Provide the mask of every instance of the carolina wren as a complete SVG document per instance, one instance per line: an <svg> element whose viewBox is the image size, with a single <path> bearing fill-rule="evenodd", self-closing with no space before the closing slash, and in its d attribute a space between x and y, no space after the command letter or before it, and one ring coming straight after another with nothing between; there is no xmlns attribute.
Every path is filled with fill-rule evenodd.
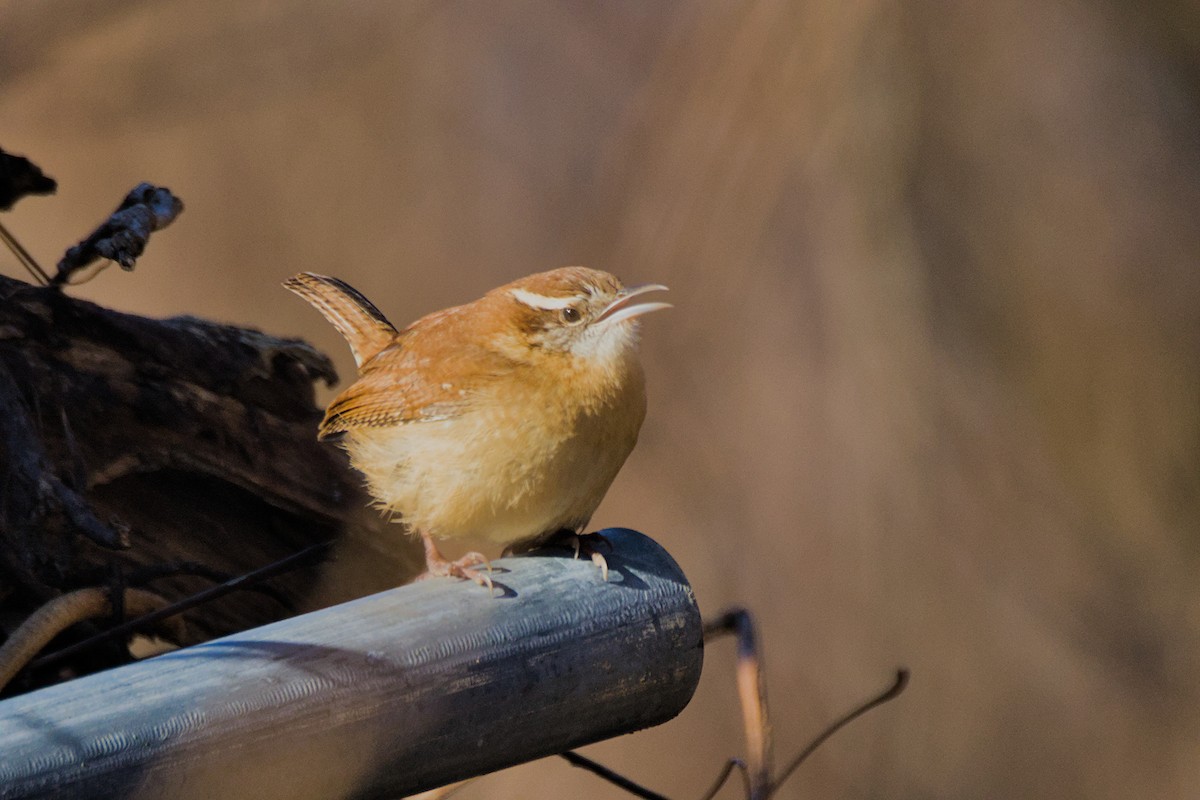
<svg viewBox="0 0 1200 800"><path fill-rule="evenodd" d="M581 533L635 444L646 410L643 372L637 354L638 316L671 306L660 302L633 302L647 292L667 289L659 284L625 288L614 275L582 267L568 267L529 276L493 290L473 302L429 314L398 331L371 302L340 279L301 272L283 284L317 308L347 340L358 366L359 378L332 401L319 428L319 439L339 439L382 510L394 514L424 541L428 574L460 576L490 586L485 557L473 552L452 563L440 554L434 539L476 536L520 550L563 531ZM604 557L592 555L607 576Z"/></svg>

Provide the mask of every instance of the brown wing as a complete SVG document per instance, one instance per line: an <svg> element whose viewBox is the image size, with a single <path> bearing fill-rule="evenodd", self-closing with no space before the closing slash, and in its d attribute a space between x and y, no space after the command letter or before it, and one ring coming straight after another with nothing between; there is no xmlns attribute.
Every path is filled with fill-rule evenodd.
<svg viewBox="0 0 1200 800"><path fill-rule="evenodd" d="M432 331L420 329L420 342L413 341L410 329L402 333L395 344L381 352L363 366L360 377L330 404L319 430L319 438L324 439L335 437L353 428L395 425L452 418L466 412L477 399L477 393L488 384L510 372L515 366L514 362L494 352L478 347L453 347L454 337L429 336ZM435 341L443 338L453 340L448 342Z"/></svg>
<svg viewBox="0 0 1200 800"><path fill-rule="evenodd" d="M336 436L354 427L384 426L456 417L469 404L468 391L463 387L443 388L444 381L440 381L430 371L385 369L367 370L329 405L319 431L319 438L324 439Z"/></svg>

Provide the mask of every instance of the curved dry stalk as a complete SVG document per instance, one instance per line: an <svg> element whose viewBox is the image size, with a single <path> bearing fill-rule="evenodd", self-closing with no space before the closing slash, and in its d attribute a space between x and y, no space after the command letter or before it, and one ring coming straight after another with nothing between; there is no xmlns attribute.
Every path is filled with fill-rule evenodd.
<svg viewBox="0 0 1200 800"><path fill-rule="evenodd" d="M55 598L45 604L24 621L0 647L0 689L7 685L42 649L60 633L79 622L113 614L111 593L105 588L92 587L74 591ZM130 588L125 590L123 597L124 608L129 613L141 615L160 609L168 603L163 597L147 590Z"/></svg>

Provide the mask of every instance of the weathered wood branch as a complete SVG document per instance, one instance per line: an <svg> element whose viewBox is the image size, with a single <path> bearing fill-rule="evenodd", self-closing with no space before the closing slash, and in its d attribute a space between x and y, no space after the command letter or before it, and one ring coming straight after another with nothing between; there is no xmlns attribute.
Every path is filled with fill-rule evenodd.
<svg viewBox="0 0 1200 800"><path fill-rule="evenodd" d="M683 709L697 685L702 661L702 623L690 588L675 562L654 542L630 530L605 531L614 546L608 583L590 562L571 559L569 551L540 552L496 562L499 597L470 582L428 580L0 702L0 798L290 798L394 798L666 721Z"/></svg>
<svg viewBox="0 0 1200 800"><path fill-rule="evenodd" d="M182 563L193 565L192 574L236 575L258 568L315 542L383 529L339 451L314 440L320 412L314 405L313 381L336 379L329 361L303 342L187 317L157 320L119 313L43 288L0 276L0 634L6 635L44 603L65 592L98 584L121 590L125 579ZM189 612L189 632L198 641L278 619L287 609L242 593ZM272 580L272 586L289 602L300 606L317 579L314 567ZM62 666L76 675L128 659L121 641ZM153 578L153 590L174 601L210 585L209 581L183 577ZM56 679L57 673L19 676L10 691L20 691ZM74 633L76 639L98 630L89 622ZM393 583L405 578L405 565L395 565Z"/></svg>
<svg viewBox="0 0 1200 800"><path fill-rule="evenodd" d="M138 257L143 253L152 233L169 225L183 211L183 203L166 188L141 183L128 193L115 211L84 240L67 250L57 267L57 273L51 281L55 284L65 284L73 273L102 258L116 262L125 270L132 270Z"/></svg>
<svg viewBox="0 0 1200 800"><path fill-rule="evenodd" d="M19 200L25 196L50 194L57 190L57 181L43 173L42 169L25 157L8 153L0 148L0 211L7 211Z"/></svg>

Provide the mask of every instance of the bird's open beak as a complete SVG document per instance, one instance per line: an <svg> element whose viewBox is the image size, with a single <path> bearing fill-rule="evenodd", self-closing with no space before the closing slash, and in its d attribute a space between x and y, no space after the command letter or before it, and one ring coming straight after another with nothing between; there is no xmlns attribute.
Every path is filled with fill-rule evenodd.
<svg viewBox="0 0 1200 800"><path fill-rule="evenodd" d="M652 291L667 291L668 287L657 284L648 284L626 288L614 299L593 322L597 323L606 322L616 323L654 311L673 307L669 303L659 302L640 303L634 304L630 303L634 298Z"/></svg>

